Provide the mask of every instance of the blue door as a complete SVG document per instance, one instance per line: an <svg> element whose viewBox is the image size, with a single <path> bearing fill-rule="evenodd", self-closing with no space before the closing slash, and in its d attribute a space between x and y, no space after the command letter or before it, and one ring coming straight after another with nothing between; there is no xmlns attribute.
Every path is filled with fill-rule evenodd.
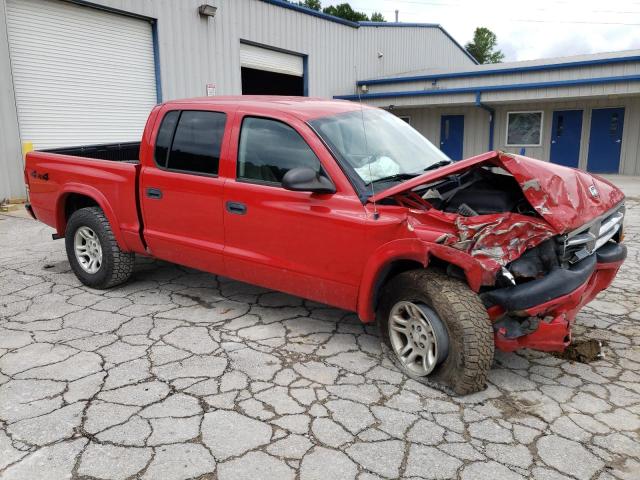
<svg viewBox="0 0 640 480"><path fill-rule="evenodd" d="M552 125L551 138L550 161L557 164L575 168L578 168L582 125L582 120L583 114L582 110L565 110L561 111L554 111Z"/></svg>
<svg viewBox="0 0 640 480"><path fill-rule="evenodd" d="M463 157L463 146L464 124L464 115L443 115L441 118L441 129L440 148L451 160L461 160Z"/></svg>
<svg viewBox="0 0 640 480"><path fill-rule="evenodd" d="M587 168L588 171L598 173L618 173L619 169L624 117L624 108L606 108L602 109L595 109L592 111Z"/></svg>

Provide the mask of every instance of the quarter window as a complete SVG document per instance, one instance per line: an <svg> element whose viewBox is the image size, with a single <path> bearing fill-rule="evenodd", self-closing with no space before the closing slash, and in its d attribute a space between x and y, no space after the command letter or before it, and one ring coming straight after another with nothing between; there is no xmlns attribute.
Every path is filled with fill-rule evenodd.
<svg viewBox="0 0 640 480"><path fill-rule="evenodd" d="M542 123L543 115L542 111L531 111L527 112L507 112L507 140L506 144L510 146L539 146L541 142Z"/></svg>
<svg viewBox="0 0 640 480"><path fill-rule="evenodd" d="M322 175L322 168L319 160L303 138L291 127L279 121L262 118L247 117L243 120L239 146L237 175L239 179L274 184L280 184L285 174L291 169L299 167L308 167Z"/></svg>
<svg viewBox="0 0 640 480"><path fill-rule="evenodd" d="M164 117L157 136L155 148L155 159L158 166L167 167L167 161L173 135L180 113L179 111L169 111Z"/></svg>

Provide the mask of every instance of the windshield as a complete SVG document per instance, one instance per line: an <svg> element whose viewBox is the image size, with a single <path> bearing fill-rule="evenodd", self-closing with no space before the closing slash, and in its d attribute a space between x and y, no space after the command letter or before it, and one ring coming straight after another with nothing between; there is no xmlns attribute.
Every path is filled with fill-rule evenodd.
<svg viewBox="0 0 640 480"><path fill-rule="evenodd" d="M335 153L345 160L365 183L389 181L400 181L422 174L424 171L450 162L449 158L424 137L404 121L392 114L380 109L364 109L312 120L310 124Z"/></svg>

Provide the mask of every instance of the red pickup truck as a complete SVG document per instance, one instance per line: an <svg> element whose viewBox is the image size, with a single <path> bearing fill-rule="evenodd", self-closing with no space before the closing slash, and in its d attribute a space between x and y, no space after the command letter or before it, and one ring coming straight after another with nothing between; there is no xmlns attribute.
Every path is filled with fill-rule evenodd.
<svg viewBox="0 0 640 480"><path fill-rule="evenodd" d="M610 284L627 254L623 241L624 195L605 179L558 165L495 151L454 163L406 123L386 111L343 101L278 97L221 97L166 102L152 109L140 143L98 145L28 153L24 175L30 192L29 210L34 217L56 229L55 239L64 237L71 267L82 283L95 288L109 288L126 281L133 272L135 254L154 257L285 292L356 312L364 323L377 320L383 344L396 364L410 377L460 395L484 388L495 348L508 351L524 348L561 352L571 341L571 326L579 309Z"/></svg>

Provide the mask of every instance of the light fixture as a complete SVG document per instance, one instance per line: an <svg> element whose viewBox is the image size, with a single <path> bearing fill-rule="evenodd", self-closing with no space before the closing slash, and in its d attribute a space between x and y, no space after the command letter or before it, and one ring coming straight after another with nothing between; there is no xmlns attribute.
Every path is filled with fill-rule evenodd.
<svg viewBox="0 0 640 480"><path fill-rule="evenodd" d="M217 11L217 7L208 4L204 4L200 6L199 5L198 11L201 16L215 17Z"/></svg>

